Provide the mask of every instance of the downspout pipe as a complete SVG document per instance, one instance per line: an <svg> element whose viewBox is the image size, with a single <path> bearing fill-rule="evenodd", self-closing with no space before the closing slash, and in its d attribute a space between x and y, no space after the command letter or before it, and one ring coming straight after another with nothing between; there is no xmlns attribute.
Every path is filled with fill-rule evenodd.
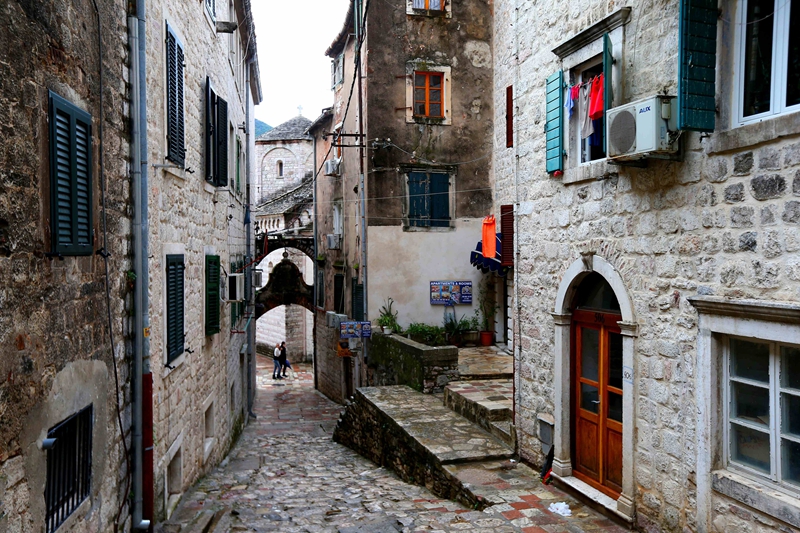
<svg viewBox="0 0 800 533"><path fill-rule="evenodd" d="M312 364L314 371L313 377L314 381L314 389L318 390L317 363L317 344L316 340L317 326L317 311L318 293L319 289L318 284L319 277L318 272L320 268L316 259L319 255L318 246L318 238L317 233L318 229L317 192L317 179L319 172L319 168L317 162L317 135L312 135L312 155L314 163L315 173L313 177L313 219L312 223L313 231L314 258L313 263L314 272L313 293L314 301L313 305L314 309L313 316L313 326L312 337L313 341Z"/></svg>
<svg viewBox="0 0 800 533"><path fill-rule="evenodd" d="M253 410L255 395L255 365L256 335L257 321L251 320L255 313L255 306L253 280L253 273L255 265L251 265L254 256L252 248L252 214L250 206L251 198L251 140L252 133L250 112L251 100L250 78L253 60L249 59L246 64L245 73L246 79L244 84L246 121L245 133L246 141L246 160L245 164L246 182L246 214L245 219L246 245L246 264L250 265L246 269L246 277L248 290L247 301L252 314L246 325L248 343L247 354L248 403L247 408L249 417L257 418Z"/></svg>
<svg viewBox="0 0 800 533"><path fill-rule="evenodd" d="M136 16L128 16L129 49L131 61L130 74L131 88L131 185L134 211L133 230L133 270L135 278L134 303L134 349L132 407L133 498L132 529L137 530L148 530L152 525L144 516L143 478L144 474L144 421L143 412L145 408L144 381L150 382L149 367L149 348L144 330L149 324L147 296L148 279L147 226L147 188L146 133L146 96L144 91L145 69L145 39L144 0L136 3Z"/></svg>

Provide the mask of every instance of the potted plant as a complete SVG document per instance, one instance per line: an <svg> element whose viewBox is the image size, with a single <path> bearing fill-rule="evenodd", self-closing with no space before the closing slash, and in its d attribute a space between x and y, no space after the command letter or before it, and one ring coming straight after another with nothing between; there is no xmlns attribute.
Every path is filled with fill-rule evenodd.
<svg viewBox="0 0 800 533"><path fill-rule="evenodd" d="M397 321L398 312L393 310L393 299L389 297L380 310L380 314L376 324L381 327L384 334L390 335L395 331L400 332L401 329Z"/></svg>
<svg viewBox="0 0 800 533"><path fill-rule="evenodd" d="M480 337L479 328L480 330L480 323L477 310L476 310L475 314L468 318L465 317L462 319L466 321L465 330L463 334L463 340L465 344L470 344L474 345L479 343Z"/></svg>
<svg viewBox="0 0 800 533"><path fill-rule="evenodd" d="M484 280L480 285L478 297L478 312L480 316L480 342L482 346L489 346L493 344L494 336L493 325L494 319L494 315L498 308L498 306L494 300L489 298L488 280Z"/></svg>

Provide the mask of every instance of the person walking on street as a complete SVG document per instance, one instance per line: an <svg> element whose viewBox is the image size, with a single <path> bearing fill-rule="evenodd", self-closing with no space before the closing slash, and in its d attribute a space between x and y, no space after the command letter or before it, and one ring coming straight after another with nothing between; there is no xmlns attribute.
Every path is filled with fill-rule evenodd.
<svg viewBox="0 0 800 533"><path fill-rule="evenodd" d="M285 341L280 344L280 362L283 374L282 373L282 377L286 378L287 376L286 372L287 368L292 370L291 364L288 362L286 350Z"/></svg>
<svg viewBox="0 0 800 533"><path fill-rule="evenodd" d="M273 379L282 379L281 374L281 370L282 366L281 361L281 344L277 342L273 354L273 361L274 365L273 370Z"/></svg>

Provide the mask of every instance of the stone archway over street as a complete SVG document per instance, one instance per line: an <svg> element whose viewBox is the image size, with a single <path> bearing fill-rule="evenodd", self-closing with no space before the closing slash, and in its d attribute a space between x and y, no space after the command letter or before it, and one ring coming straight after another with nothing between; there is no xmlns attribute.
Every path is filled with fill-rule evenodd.
<svg viewBox="0 0 800 533"><path fill-rule="evenodd" d="M266 286L257 291L255 301L255 316L256 320L270 310L283 305L299 305L313 312L313 286L306 284L297 265L288 259L288 253L284 252L282 261L275 265L269 276Z"/></svg>

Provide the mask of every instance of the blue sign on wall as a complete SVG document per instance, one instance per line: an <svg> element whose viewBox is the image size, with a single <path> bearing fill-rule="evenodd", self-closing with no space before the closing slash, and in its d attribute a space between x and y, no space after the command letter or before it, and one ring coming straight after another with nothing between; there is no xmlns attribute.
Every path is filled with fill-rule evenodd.
<svg viewBox="0 0 800 533"><path fill-rule="evenodd" d="M472 304L472 281L430 281L430 301L431 305L445 305L468 304Z"/></svg>
<svg viewBox="0 0 800 533"><path fill-rule="evenodd" d="M359 322L352 321L348 322L340 322L340 338L344 339L355 338L367 338L371 337L371 322L368 321L364 322Z"/></svg>

